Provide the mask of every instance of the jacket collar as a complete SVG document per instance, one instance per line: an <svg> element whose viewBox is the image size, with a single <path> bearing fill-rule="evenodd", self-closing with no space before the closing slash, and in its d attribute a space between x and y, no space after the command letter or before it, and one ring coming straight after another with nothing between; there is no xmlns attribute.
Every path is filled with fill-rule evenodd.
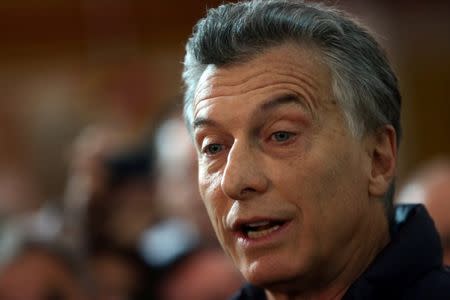
<svg viewBox="0 0 450 300"><path fill-rule="evenodd" d="M376 295L382 296L378 293L385 291L395 295L396 291L402 291L407 287L411 285L426 273L434 269L439 268L442 264L442 250L439 237L434 226L434 224L423 205L400 205L395 208L395 218L391 225L391 241L379 254L366 271L355 281L347 292L344 299L379 299Z"/></svg>

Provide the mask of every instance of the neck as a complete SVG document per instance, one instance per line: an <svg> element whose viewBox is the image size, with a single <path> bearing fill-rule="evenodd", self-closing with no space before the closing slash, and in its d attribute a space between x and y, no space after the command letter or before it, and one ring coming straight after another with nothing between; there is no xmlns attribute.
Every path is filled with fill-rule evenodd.
<svg viewBox="0 0 450 300"><path fill-rule="evenodd" d="M379 253L390 241L388 219L384 216L371 215L358 229L345 248L333 258L342 262L335 273L328 278L324 279L324 283L313 289L297 290L287 292L278 290L277 291L266 289L266 295L269 300L339 300L343 298L346 292L354 281L365 271ZM323 268L325 269L331 263L326 263Z"/></svg>

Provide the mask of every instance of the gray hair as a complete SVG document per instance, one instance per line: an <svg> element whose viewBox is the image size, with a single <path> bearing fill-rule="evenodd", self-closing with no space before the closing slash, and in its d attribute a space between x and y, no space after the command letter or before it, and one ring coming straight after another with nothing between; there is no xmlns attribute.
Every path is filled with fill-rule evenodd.
<svg viewBox="0 0 450 300"><path fill-rule="evenodd" d="M332 76L332 87L335 99L342 108L349 128L356 137L361 137L388 124L392 125L396 131L398 144L401 135L400 120L401 97L398 88L397 79L391 68L383 50L366 28L362 26L342 11L317 3L308 3L292 0L254 0L231 4L225 4L208 11L207 16L199 21L195 27L192 37L187 42L184 64L183 79L185 84L184 113L189 129L192 125L194 93L201 75L208 65L224 66L248 60L270 48L288 42L293 42L301 47L314 46L330 69ZM392 194L386 196L392 198Z"/></svg>

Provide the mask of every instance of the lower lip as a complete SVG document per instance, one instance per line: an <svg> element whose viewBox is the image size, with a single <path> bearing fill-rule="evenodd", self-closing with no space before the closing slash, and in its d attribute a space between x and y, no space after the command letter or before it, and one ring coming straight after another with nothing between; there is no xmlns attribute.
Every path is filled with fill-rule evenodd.
<svg viewBox="0 0 450 300"><path fill-rule="evenodd" d="M288 222L283 223L280 227L264 236L257 238L250 238L245 234L241 232L236 233L237 238L237 242L240 246L244 248L255 247L266 246L270 244L276 243L281 241L286 234L290 227L291 221L286 221Z"/></svg>

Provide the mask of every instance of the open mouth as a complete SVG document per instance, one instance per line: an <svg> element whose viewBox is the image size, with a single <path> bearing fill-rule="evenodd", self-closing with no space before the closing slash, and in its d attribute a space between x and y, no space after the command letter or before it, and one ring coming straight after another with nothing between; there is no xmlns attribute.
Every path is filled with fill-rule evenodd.
<svg viewBox="0 0 450 300"><path fill-rule="evenodd" d="M262 238L276 231L286 223L283 221L260 221L262 222L258 222L243 224L240 226L240 230L242 234L246 237L250 239L257 239Z"/></svg>

